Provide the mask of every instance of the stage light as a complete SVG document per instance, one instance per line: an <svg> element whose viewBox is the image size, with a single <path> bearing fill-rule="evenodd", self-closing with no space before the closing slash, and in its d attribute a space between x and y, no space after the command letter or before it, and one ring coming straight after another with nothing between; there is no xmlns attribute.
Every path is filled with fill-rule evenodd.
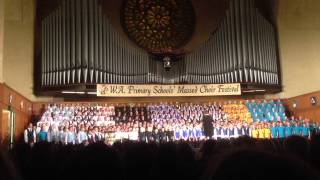
<svg viewBox="0 0 320 180"><path fill-rule="evenodd" d="M98 93L96 92L87 92L87 94L92 95L96 95Z"/></svg>
<svg viewBox="0 0 320 180"><path fill-rule="evenodd" d="M171 69L171 61L170 57L167 56L163 58L163 65L165 70L168 71Z"/></svg>
<svg viewBox="0 0 320 180"><path fill-rule="evenodd" d="M62 94L85 94L85 92L77 91L79 92L75 91L62 91Z"/></svg>
<svg viewBox="0 0 320 180"><path fill-rule="evenodd" d="M247 90L241 91L245 93L259 92L267 92L265 91L267 90L263 89L258 90L260 89L256 90Z"/></svg>

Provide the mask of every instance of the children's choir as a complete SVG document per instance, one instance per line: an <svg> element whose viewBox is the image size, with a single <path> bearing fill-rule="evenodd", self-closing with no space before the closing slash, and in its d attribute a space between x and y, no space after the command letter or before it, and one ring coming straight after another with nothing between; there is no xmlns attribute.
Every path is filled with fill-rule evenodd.
<svg viewBox="0 0 320 180"><path fill-rule="evenodd" d="M250 136L254 138L284 138L294 135L304 136L308 138L313 134L318 133L319 129L318 124L306 119L291 117L289 118L284 114L285 110L281 101L256 101L253 100L244 102L231 102L223 104L215 103L194 104L190 103L175 103L145 104L137 106L91 106L69 105L49 105L40 120L35 127L31 124L24 130L24 138L26 143L33 143L39 141L46 141L65 144L70 144L93 143L102 141L111 144L117 141L123 141L127 140L149 142L164 142L181 140L194 142L209 139L225 139L236 138L240 136ZM208 112L213 119L213 137L204 137L202 122L203 112Z"/></svg>

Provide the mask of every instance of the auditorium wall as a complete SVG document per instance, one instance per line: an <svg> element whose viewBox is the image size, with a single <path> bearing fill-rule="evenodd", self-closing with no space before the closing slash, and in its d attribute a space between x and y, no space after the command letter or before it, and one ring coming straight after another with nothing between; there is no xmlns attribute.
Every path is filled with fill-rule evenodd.
<svg viewBox="0 0 320 180"><path fill-rule="evenodd" d="M24 96L33 101L49 101L53 99L52 97L46 98L47 97L41 98L34 96L33 89L34 82L33 81L33 73L34 51L34 37L35 5L35 0L0 0L0 8L4 9L4 11L0 10L0 82L5 82L9 86L13 88ZM1 44L2 38L1 34L3 30L3 54L2 51ZM3 14L4 25L1 25L2 21L1 14ZM1 3L5 5L1 7Z"/></svg>
<svg viewBox="0 0 320 180"><path fill-rule="evenodd" d="M4 0L0 0L0 83L3 82L3 51L4 35Z"/></svg>
<svg viewBox="0 0 320 180"><path fill-rule="evenodd" d="M34 0L5 0L5 8L4 45L4 57L3 66L4 82L16 90L24 95L29 98L32 97L33 75L33 41L34 11L35 9L34 4Z"/></svg>
<svg viewBox="0 0 320 180"><path fill-rule="evenodd" d="M318 122L320 122L320 91L317 92L311 93L310 93L303 95L290 98L286 100L286 106L290 113L295 116L298 117L300 116L304 118L309 118ZM311 102L311 97L315 97L317 100L318 101L316 105L312 105ZM294 103L296 103L296 107L293 106Z"/></svg>
<svg viewBox="0 0 320 180"><path fill-rule="evenodd" d="M282 98L289 98L320 90L320 72L319 70L320 64L320 13L319 9L320 5L320 0L279 0L278 15L278 26L280 55L282 74L283 92L277 95Z"/></svg>

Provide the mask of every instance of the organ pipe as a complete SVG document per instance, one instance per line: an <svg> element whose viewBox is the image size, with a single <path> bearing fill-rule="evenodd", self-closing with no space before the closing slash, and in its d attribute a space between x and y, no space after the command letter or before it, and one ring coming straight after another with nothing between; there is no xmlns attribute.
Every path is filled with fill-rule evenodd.
<svg viewBox="0 0 320 180"><path fill-rule="evenodd" d="M48 38L47 36L48 42L48 52L47 52L49 57L48 58L48 67L47 67L49 74L49 81L48 85L53 85L53 62L52 64L53 60L53 35L52 31L53 25L53 20L52 22L53 17L51 14L48 18Z"/></svg>
<svg viewBox="0 0 320 180"><path fill-rule="evenodd" d="M99 58L99 13L98 9L97 0L93 0L94 4L93 8L94 16L94 44L93 46L95 51L94 54L94 73L93 71L95 81L98 82L98 76Z"/></svg>
<svg viewBox="0 0 320 180"><path fill-rule="evenodd" d="M84 30L82 30L81 21L81 6L82 0L76 0L76 20L76 60L77 82L80 83L81 83L81 73L82 71L81 66L81 62L82 58L81 55L82 55L81 51L81 47L85 47L83 46L82 45L82 37L83 37L81 32Z"/></svg>
<svg viewBox="0 0 320 180"><path fill-rule="evenodd" d="M89 19L89 53L88 51L89 55L88 59L89 75L90 83L93 83L93 79L94 77L93 75L95 67L94 66L95 53L94 52L94 41L95 43L94 34L94 14L95 10L94 9L94 2L93 0L89 0L88 11L90 12L88 13Z"/></svg>
<svg viewBox="0 0 320 180"><path fill-rule="evenodd" d="M41 25L41 29L42 27L43 31L41 35L42 35L42 47L43 51L41 61L41 85L44 85L45 83L45 57L46 52L45 48L46 50L45 42L45 38L44 38L46 34L44 33L46 33L45 22L42 22Z"/></svg>
<svg viewBox="0 0 320 180"><path fill-rule="evenodd" d="M71 83L74 84L76 80L76 28L75 11L75 0L70 0L71 2L71 35L71 48L70 46L71 52L71 58L70 56L71 62L71 79L72 79Z"/></svg>
<svg viewBox="0 0 320 180"><path fill-rule="evenodd" d="M57 73L58 57L57 58L58 54L58 50L57 33L57 14L54 14L53 17L53 26L52 31L53 29L53 72L52 70L53 74L53 85L56 85L57 83L57 75L58 77Z"/></svg>

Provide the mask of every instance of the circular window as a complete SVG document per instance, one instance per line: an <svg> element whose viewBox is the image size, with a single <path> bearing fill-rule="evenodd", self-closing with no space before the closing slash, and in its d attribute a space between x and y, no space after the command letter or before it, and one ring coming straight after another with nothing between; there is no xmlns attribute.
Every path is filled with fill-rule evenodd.
<svg viewBox="0 0 320 180"><path fill-rule="evenodd" d="M170 52L183 46L189 41L194 31L195 25L195 14L191 0L125 0L123 6L121 16L122 25L124 30L131 40L141 47L152 53L157 53Z"/></svg>

